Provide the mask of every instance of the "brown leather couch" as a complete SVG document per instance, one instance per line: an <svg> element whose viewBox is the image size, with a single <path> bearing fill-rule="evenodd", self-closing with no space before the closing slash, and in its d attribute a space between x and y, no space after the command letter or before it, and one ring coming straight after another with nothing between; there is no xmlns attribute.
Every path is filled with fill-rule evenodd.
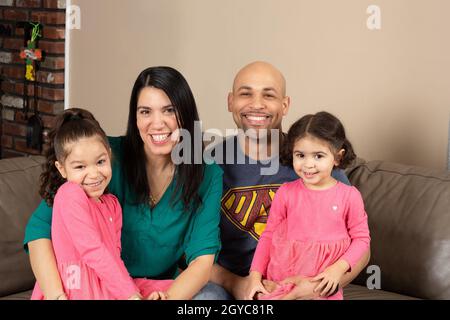
<svg viewBox="0 0 450 320"><path fill-rule="evenodd" d="M356 165L347 170L351 182L358 187L364 197L372 237L371 248L372 255L369 264L369 273L363 271L354 283L345 288L345 299L410 299L414 298L433 299L450 299L450 173L398 164L376 161L367 162L359 161ZM22 242L26 224L31 213L39 203L38 183L43 157L33 156L31 157L0 160L0 299L29 299L34 281L28 258L23 249ZM368 289L366 283L382 289Z"/></svg>

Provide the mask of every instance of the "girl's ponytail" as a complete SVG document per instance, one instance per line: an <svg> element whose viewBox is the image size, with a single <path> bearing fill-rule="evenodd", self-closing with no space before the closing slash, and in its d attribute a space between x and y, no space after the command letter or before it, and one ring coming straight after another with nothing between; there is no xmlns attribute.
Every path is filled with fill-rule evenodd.
<svg viewBox="0 0 450 320"><path fill-rule="evenodd" d="M58 189L65 181L65 180L60 174L55 165L56 160L57 162L56 154L54 150L54 143L49 132L49 137L50 139L48 148L45 153L46 160L44 164L44 169L40 176L40 186L39 193L41 197L45 200L48 206L52 207L53 203L53 199L55 194Z"/></svg>

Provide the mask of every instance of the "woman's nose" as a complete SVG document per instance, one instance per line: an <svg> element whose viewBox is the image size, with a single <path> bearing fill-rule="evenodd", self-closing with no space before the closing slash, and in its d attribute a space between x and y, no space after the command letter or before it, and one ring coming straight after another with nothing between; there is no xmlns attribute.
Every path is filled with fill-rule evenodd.
<svg viewBox="0 0 450 320"><path fill-rule="evenodd" d="M158 129L164 127L164 120L162 114L159 112L154 112L151 117L150 122L151 120L151 127L155 129Z"/></svg>

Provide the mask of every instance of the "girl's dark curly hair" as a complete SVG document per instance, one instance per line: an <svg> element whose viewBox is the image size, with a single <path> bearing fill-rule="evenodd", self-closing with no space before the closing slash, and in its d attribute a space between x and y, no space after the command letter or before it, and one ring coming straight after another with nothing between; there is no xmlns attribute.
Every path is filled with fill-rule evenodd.
<svg viewBox="0 0 450 320"><path fill-rule="evenodd" d="M296 142L300 139L309 136L323 140L329 143L331 151L337 156L337 152L343 148L345 151L342 157L338 159L339 163L338 168L344 169L350 165L356 158L353 148L346 136L344 127L339 119L330 113L322 111L315 114L310 114L303 117L298 120L291 126L289 130L283 146L281 160L282 164L292 166L293 162L293 149Z"/></svg>
<svg viewBox="0 0 450 320"><path fill-rule="evenodd" d="M56 167L55 162L57 161L62 164L68 156L70 152L66 147L68 143L74 142L82 138L95 136L99 136L106 149L110 150L109 144L106 135L93 115L87 110L76 108L72 108L66 110L61 114L56 117L54 125L48 136L49 140L48 148L45 153L46 159L43 172L40 176L40 186L39 193L49 206L53 206L54 197L59 187L66 181L61 175Z"/></svg>

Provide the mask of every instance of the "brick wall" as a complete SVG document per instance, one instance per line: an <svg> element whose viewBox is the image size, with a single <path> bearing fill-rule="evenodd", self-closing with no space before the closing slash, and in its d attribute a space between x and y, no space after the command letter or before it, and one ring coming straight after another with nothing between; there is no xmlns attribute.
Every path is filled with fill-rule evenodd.
<svg viewBox="0 0 450 320"><path fill-rule="evenodd" d="M24 81L25 73L24 66L25 62L19 57L20 50L24 47L24 30L18 22L25 21L41 22L43 28L43 36L39 41L38 45L44 52L45 59L39 64L39 70L36 75L37 85L37 107L45 127L44 134L44 140L49 127L52 123L55 115L64 109L64 66L65 36L65 0L0 0L0 27L3 34L0 37L0 96L1 124L0 128L1 144L0 158L7 158L32 154L39 154L39 152L26 147L26 116L24 112ZM29 116L34 105L34 86L30 85L28 90L30 111Z"/></svg>

